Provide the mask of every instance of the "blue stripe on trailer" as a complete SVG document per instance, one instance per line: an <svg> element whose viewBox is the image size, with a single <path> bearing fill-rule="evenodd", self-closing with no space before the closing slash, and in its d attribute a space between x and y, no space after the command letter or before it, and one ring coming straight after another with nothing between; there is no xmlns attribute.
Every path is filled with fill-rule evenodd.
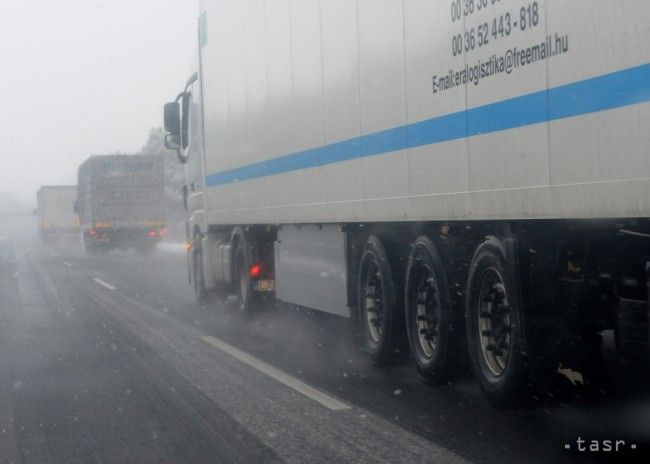
<svg viewBox="0 0 650 464"><path fill-rule="evenodd" d="M206 176L206 186L211 187L245 181L268 176L412 148L496 132L633 105L650 101L650 63L640 66L526 95L374 133L220 172Z"/></svg>

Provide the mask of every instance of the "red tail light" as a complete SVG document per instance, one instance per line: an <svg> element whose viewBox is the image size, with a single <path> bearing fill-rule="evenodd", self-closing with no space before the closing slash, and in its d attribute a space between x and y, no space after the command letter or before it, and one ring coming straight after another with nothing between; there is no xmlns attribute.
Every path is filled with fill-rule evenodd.
<svg viewBox="0 0 650 464"><path fill-rule="evenodd" d="M164 237L167 233L167 229L162 229L158 230L152 229L147 232L147 236L152 238L159 237Z"/></svg>
<svg viewBox="0 0 650 464"><path fill-rule="evenodd" d="M260 264L253 264L249 270L249 274L251 278L258 278L261 274L262 268Z"/></svg>

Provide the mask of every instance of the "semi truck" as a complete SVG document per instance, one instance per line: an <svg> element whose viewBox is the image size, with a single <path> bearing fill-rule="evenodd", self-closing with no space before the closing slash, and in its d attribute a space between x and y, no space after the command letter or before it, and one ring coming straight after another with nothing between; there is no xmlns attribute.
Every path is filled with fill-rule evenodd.
<svg viewBox="0 0 650 464"><path fill-rule="evenodd" d="M77 190L76 186L42 186L37 193L37 208L35 212L38 218L38 225L39 235L42 241L48 242L62 238L78 237L79 229L79 219L73 210L74 203L77 196Z"/></svg>
<svg viewBox="0 0 650 464"><path fill-rule="evenodd" d="M86 251L90 254L105 252L116 248L124 250L132 247L144 252L152 251L166 233L163 198L164 194L163 164L162 157L155 155L103 155L89 157L78 169L78 196L75 207L80 216L82 233Z"/></svg>
<svg viewBox="0 0 650 464"><path fill-rule="evenodd" d="M164 105L166 141L185 166L189 279L200 302L220 291L234 292L242 316L252 316L257 298L268 293L281 301L349 318L357 325L366 351L378 365L391 362L406 339L415 368L430 383L444 383L459 359L467 359L484 393L497 407L517 404L543 383L566 369L600 363L604 333L613 337L621 366L642 364L648 360L648 277L650 270L650 7L647 1L431 0L201 0L198 19L196 71L174 101Z"/></svg>

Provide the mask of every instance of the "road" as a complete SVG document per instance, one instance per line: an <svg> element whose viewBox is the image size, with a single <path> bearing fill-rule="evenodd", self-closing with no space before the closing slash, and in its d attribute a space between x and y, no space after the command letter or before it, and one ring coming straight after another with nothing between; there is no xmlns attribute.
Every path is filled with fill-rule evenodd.
<svg viewBox="0 0 650 464"><path fill-rule="evenodd" d="M76 245L43 246L31 240L4 239L0 245L0 463L63 463L324 462L482 462L489 463L589 461L602 458L604 453L575 452L577 437L619 439L639 445L625 454L639 459L650 436L650 398L637 388L633 395L560 403L552 402L514 411L497 411L488 404L465 368L460 368L448 385L433 387L421 382L407 358L393 367L377 368L356 345L347 320L271 302L262 303L252 321L242 321L226 297L201 307L186 282L185 255L169 245L149 256L123 252L87 258Z"/></svg>

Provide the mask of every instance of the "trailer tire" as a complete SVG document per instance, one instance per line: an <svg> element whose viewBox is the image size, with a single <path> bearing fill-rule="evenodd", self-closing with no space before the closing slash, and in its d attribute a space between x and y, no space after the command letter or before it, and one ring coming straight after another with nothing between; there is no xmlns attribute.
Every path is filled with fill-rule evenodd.
<svg viewBox="0 0 650 464"><path fill-rule="evenodd" d="M197 233L194 237L192 251L192 279L195 296L199 304L205 304L208 300L209 294L205 285L205 278L203 264L203 256L201 235Z"/></svg>
<svg viewBox="0 0 650 464"><path fill-rule="evenodd" d="M233 255L234 257L234 287L237 298L237 304L240 315L245 319L252 317L254 310L254 294L252 282L249 272L252 261L252 251L251 246L245 237L241 236L236 243Z"/></svg>
<svg viewBox="0 0 650 464"><path fill-rule="evenodd" d="M616 310L615 339L619 358L624 364L643 365L648 365L648 351L649 329L648 300L633 300L620 298Z"/></svg>
<svg viewBox="0 0 650 464"><path fill-rule="evenodd" d="M483 391L493 405L499 408L518 407L528 396L530 381L530 372L528 363L523 314L519 302L518 288L509 266L504 247L498 239L493 237L488 239L477 248L470 266L466 297L466 318L469 355L473 369Z"/></svg>
<svg viewBox="0 0 650 464"><path fill-rule="evenodd" d="M93 257L98 255L99 253L99 245L91 238L87 236L84 236L84 248L87 255Z"/></svg>
<svg viewBox="0 0 650 464"><path fill-rule="evenodd" d="M364 346L374 362L380 365L387 364L394 360L397 346L397 340L399 329L403 316L396 294L396 290L389 262L388 254L379 238L371 235L368 239L360 260L358 278L358 298L359 318Z"/></svg>
<svg viewBox="0 0 650 464"><path fill-rule="evenodd" d="M430 383L439 384L446 381L448 377L448 363L450 355L450 342L453 335L451 298L442 261L433 242L427 236L421 236L414 242L408 263L405 282L405 309L407 333L412 357L420 375Z"/></svg>

